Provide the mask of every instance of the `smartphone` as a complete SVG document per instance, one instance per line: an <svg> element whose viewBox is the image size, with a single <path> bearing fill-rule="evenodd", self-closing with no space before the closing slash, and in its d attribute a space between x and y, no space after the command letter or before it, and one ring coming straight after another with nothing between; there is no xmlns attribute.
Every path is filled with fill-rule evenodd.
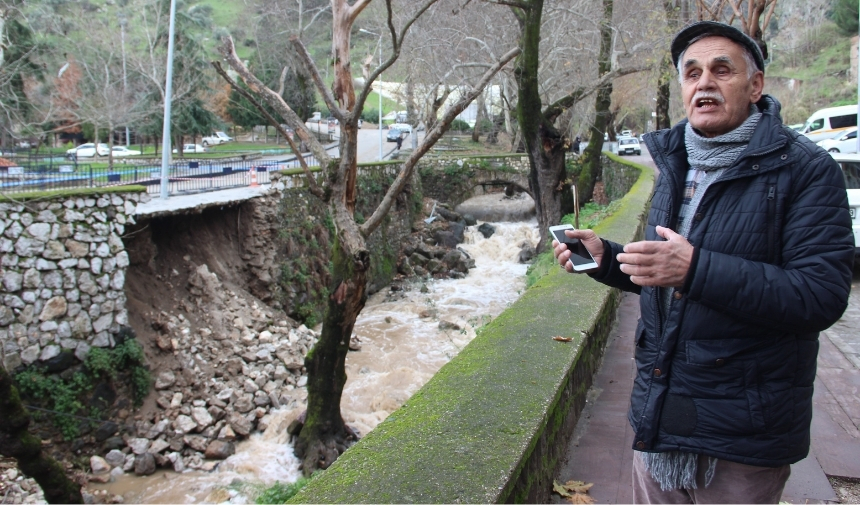
<svg viewBox="0 0 860 505"><path fill-rule="evenodd" d="M571 255L569 261L575 271L585 271L598 268L598 265L593 257L579 239L570 238L565 235L565 230L574 230L575 228L569 224L563 224L549 227L550 234L558 241L567 245L567 249L571 251Z"/></svg>

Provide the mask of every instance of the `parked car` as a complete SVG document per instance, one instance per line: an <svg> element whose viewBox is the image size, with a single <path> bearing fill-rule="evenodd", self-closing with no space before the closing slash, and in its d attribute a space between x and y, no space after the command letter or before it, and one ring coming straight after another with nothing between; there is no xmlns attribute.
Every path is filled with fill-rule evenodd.
<svg viewBox="0 0 860 505"><path fill-rule="evenodd" d="M70 159L93 157L96 155L96 148L98 151L98 156L108 156L110 152L110 149L107 144L99 143L97 148L94 143L86 143L74 148L70 149L66 151L66 157Z"/></svg>
<svg viewBox="0 0 860 505"><path fill-rule="evenodd" d="M129 149L124 146L113 146L111 149L113 157L117 157L136 156L141 154L141 151L137 150Z"/></svg>
<svg viewBox="0 0 860 505"><path fill-rule="evenodd" d="M849 209L852 225L855 243L855 256L860 255L860 154L831 153L832 157L841 166L846 186L848 199Z"/></svg>
<svg viewBox="0 0 860 505"><path fill-rule="evenodd" d="M182 153L203 153L208 151L206 148L198 144L184 144ZM177 154L177 149L173 149L172 152Z"/></svg>
<svg viewBox="0 0 860 505"><path fill-rule="evenodd" d="M412 132L412 127L410 124L406 123L395 123L390 126L390 128L392 128L397 129L404 133L411 134Z"/></svg>
<svg viewBox="0 0 860 505"><path fill-rule="evenodd" d="M842 132L842 134L834 138L822 140L818 142L819 146L831 153L857 153L857 127L854 127Z"/></svg>
<svg viewBox="0 0 860 505"><path fill-rule="evenodd" d="M638 139L634 137L620 137L618 140L618 155L630 154L641 155L641 147Z"/></svg>
<svg viewBox="0 0 860 505"><path fill-rule="evenodd" d="M233 141L234 139L222 131L218 131L208 136L203 137L201 142L204 147L207 147L213 145L218 145Z"/></svg>
<svg viewBox="0 0 860 505"><path fill-rule="evenodd" d="M403 137L403 132L400 130L396 128L389 128L387 135L387 141L390 142L396 142L398 139Z"/></svg>

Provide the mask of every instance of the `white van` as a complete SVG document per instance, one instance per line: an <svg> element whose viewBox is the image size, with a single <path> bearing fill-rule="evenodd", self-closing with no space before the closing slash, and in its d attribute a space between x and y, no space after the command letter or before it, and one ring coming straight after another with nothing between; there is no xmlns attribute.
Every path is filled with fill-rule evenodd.
<svg viewBox="0 0 860 505"><path fill-rule="evenodd" d="M805 135L816 143L822 140L832 138L840 134L843 130L857 125L857 117L858 109L857 105L849 105L847 106L835 107L822 109L812 114L799 132Z"/></svg>
<svg viewBox="0 0 860 505"><path fill-rule="evenodd" d="M832 156L841 166L846 185L850 213L855 241L855 255L860 255L860 154L851 154L831 153Z"/></svg>

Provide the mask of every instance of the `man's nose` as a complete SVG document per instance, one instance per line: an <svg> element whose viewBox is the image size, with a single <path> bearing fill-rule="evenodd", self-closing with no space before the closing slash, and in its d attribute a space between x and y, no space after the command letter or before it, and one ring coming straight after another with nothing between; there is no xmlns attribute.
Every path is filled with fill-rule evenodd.
<svg viewBox="0 0 860 505"><path fill-rule="evenodd" d="M697 82L697 89L712 89L714 85L714 77L712 73L708 70L702 70L702 73L699 78Z"/></svg>

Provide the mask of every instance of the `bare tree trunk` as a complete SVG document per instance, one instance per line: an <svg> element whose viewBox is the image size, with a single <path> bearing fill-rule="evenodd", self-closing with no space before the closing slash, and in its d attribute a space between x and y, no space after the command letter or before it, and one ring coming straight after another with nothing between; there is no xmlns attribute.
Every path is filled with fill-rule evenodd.
<svg viewBox="0 0 860 505"><path fill-rule="evenodd" d="M661 61L657 86L657 92L655 108L656 115L655 120L655 130L668 129L671 125L669 113L670 95L670 81L675 72L674 71L670 54L667 52Z"/></svg>
<svg viewBox="0 0 860 505"><path fill-rule="evenodd" d="M42 452L40 440L28 432L30 416L21 403L17 390L13 384L11 378L4 368L0 365L0 454L17 459L19 467L23 473L35 479L43 489L46 500L50 503L84 503L79 487L67 477L61 465L52 458Z"/></svg>
<svg viewBox="0 0 860 505"><path fill-rule="evenodd" d="M573 211L573 201L565 165L566 139L556 129L543 113L535 113L542 110L538 78L540 33L542 21L543 0L528 1L528 8L513 8L521 27L521 54L517 59L515 73L518 85L517 117L530 164L529 187L535 205L541 239L537 246L538 253L544 250L549 246L548 236L543 230L560 222L563 215Z"/></svg>
<svg viewBox="0 0 860 505"><path fill-rule="evenodd" d="M472 139L473 142L478 143L480 138L481 122L485 115L483 108L484 96L482 92L478 97L476 104L476 117L475 124L473 128Z"/></svg>
<svg viewBox="0 0 860 505"><path fill-rule="evenodd" d="M607 124L609 120L612 88L612 81L608 81L599 88L595 101L595 120L591 127L590 138L582 157L582 170L579 177L577 190L579 205L583 205L592 199L595 184L602 175L601 155ZM599 75L603 76L611 71L612 30L611 25L613 10L613 0L603 0L604 11L602 21L600 25L601 41L598 59Z"/></svg>

